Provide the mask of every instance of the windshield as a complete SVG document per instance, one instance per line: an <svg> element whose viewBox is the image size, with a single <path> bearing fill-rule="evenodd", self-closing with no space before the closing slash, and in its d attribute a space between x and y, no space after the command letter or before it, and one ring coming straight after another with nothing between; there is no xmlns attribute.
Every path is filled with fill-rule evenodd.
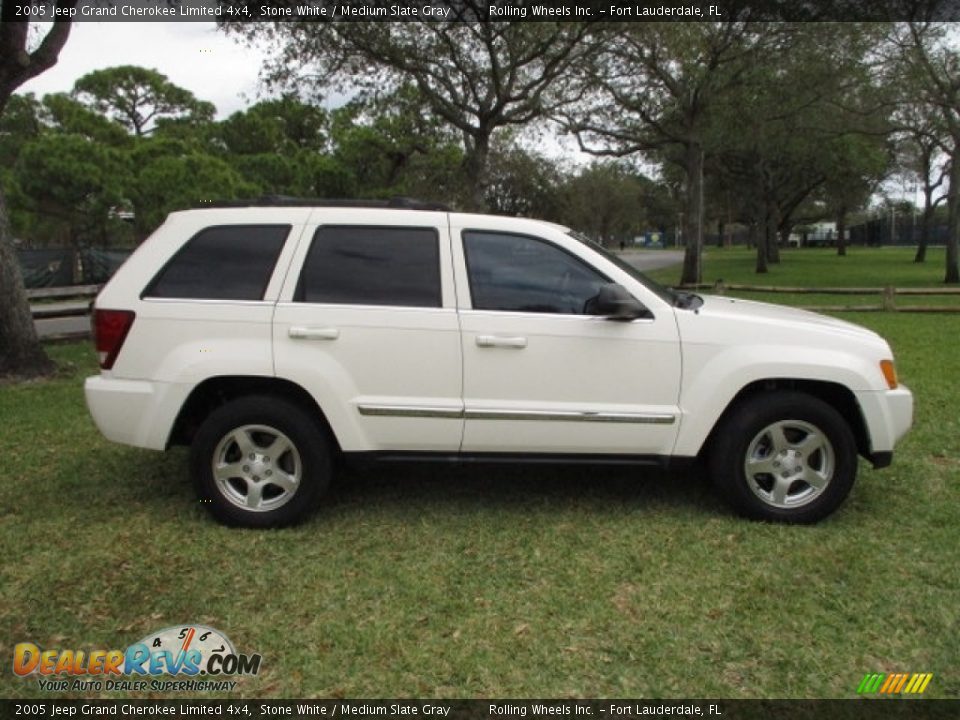
<svg viewBox="0 0 960 720"><path fill-rule="evenodd" d="M680 295L669 288L662 285L646 276L639 270L618 256L580 232L568 230L568 235L600 254L646 287L667 303L675 306L679 304Z"/></svg>

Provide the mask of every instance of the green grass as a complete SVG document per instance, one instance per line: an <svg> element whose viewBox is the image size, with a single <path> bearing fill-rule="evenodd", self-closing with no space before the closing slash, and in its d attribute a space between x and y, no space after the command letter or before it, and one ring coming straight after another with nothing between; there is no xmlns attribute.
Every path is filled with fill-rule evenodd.
<svg viewBox="0 0 960 720"><path fill-rule="evenodd" d="M749 523L731 516L696 472L676 476L637 470L458 469L444 466L353 471L343 476L326 505L301 528L265 532L225 529L210 520L192 493L183 450L163 454L112 445L100 437L83 407L82 377L95 371L92 353L84 343L49 347L66 369L56 380L0 387L2 482L0 486L0 663L0 697L38 697L37 682L11 676L12 644L26 640L48 648L119 649L164 626L197 621L224 630L241 652L263 654L262 674L242 681L231 697L832 697L851 698L865 672L935 672L927 696L959 698L960 488L958 319L877 313L844 316L884 333L897 351L901 376L917 396L917 420L888 470L874 471L864 464L851 497L837 514L813 528Z"/></svg>
<svg viewBox="0 0 960 720"><path fill-rule="evenodd" d="M943 288L945 251L943 247L928 248L926 263L913 263L915 248L901 247L877 248L850 247L846 257L838 257L834 248L785 249L781 251L782 263L770 265L768 274L755 273L755 251L740 247L732 248L705 248L702 275L704 283L713 284L722 279L723 283L763 286L824 288L839 287L879 288L890 285L899 288ZM881 305L879 294L861 295L837 295L770 293L747 291L728 291L731 296L784 304L814 306L836 306ZM960 295L941 296L896 296L896 306L941 306L960 307ZM679 266L646 273L653 278L667 285L678 284L680 277Z"/></svg>

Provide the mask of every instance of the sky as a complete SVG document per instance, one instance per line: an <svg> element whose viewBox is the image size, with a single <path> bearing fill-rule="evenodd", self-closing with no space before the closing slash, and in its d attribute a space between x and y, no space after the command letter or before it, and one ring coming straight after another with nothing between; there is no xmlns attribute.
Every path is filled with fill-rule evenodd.
<svg viewBox="0 0 960 720"><path fill-rule="evenodd" d="M33 92L39 97L51 92L69 92L78 78L96 69L129 64L155 69L165 75L175 84L190 90L199 99L211 102L216 106L220 119L255 102L261 93L258 77L266 55L258 49L245 47L241 42L218 31L214 23L188 22L97 23L93 22L75 22L56 66L20 87L19 93Z"/></svg>

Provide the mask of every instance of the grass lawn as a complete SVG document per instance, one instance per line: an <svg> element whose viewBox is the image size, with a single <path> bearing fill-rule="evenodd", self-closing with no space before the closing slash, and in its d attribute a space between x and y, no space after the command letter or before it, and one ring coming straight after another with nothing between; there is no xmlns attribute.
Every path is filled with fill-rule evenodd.
<svg viewBox="0 0 960 720"><path fill-rule="evenodd" d="M917 421L887 470L873 471L865 463L850 499L836 515L812 528L749 523L731 516L701 478L627 469L461 469L444 466L353 471L344 477L325 506L301 528L268 532L223 529L208 518L189 487L185 452L155 453L109 444L95 430L83 405L82 377L95 371L93 353L85 343L49 347L65 369L56 380L0 387L1 447L5 480L0 487L0 659L0 697L38 697L37 681L15 678L10 671L13 643L27 641L49 648L120 649L160 628L193 621L225 631L239 651L264 655L260 677L244 679L230 697L852 697L865 672L934 672L926 696L960 698L960 541L960 382L957 317L866 313L843 315L885 334L897 353L900 375L917 396ZM722 251L710 250L707 267L711 279ZM805 281L823 280L828 271L815 264ZM869 282L858 269L852 285ZM794 272L790 253L781 273ZM724 280L741 280L724 267ZM849 267L860 268L854 248ZM936 284L917 275L915 285Z"/></svg>
<svg viewBox="0 0 960 720"><path fill-rule="evenodd" d="M708 247L704 250L702 282L712 284L720 280L727 284L793 287L854 287L877 288L889 285L899 288L943 288L945 249L941 247L928 248L926 263L913 263L915 248L903 247L865 248L852 246L845 257L837 256L835 248L785 249L781 251L782 261L779 265L770 265L768 274L755 273L755 251L741 247L727 248ZM842 306L879 305L881 301L879 294L861 295L833 295L744 292L729 291L728 295L785 304L811 306L836 305ZM898 306L932 305L960 307L960 295L944 296L898 296L895 301ZM679 282L681 269L677 266L646 273L664 284L673 285Z"/></svg>

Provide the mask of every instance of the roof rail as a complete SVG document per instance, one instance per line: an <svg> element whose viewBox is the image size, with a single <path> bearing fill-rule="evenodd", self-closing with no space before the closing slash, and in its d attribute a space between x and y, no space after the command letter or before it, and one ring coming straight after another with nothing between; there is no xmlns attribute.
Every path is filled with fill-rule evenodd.
<svg viewBox="0 0 960 720"><path fill-rule="evenodd" d="M200 203L200 207L207 208L271 207L307 207L380 208L441 211L448 212L452 209L444 204L438 202L424 201L406 197L393 197L387 200L363 199L301 198L281 195L267 195L254 199L219 200Z"/></svg>

